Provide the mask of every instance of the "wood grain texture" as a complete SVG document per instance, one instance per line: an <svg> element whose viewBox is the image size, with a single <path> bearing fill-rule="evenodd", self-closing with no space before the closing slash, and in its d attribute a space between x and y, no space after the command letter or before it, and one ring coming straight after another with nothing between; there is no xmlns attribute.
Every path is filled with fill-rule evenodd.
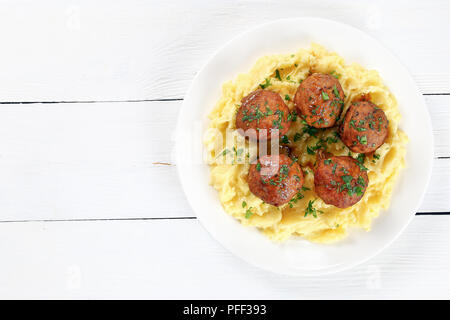
<svg viewBox="0 0 450 320"><path fill-rule="evenodd" d="M0 185L1 221L22 220L37 220L135 218L190 217L194 215L187 203L178 181L177 173L171 155L173 151L177 115L182 101L161 102L57 104L4 105L0 109L0 180L7 182ZM436 159L431 183L420 211L425 212L450 211L450 159ZM446 107L450 102L450 96L427 96L426 100L431 112L435 135L437 155L450 157L450 115Z"/></svg>
<svg viewBox="0 0 450 320"><path fill-rule="evenodd" d="M112 3L108 1L66 0L55 2L50 0L36 1L10 1L0 9L0 35L4 44L0 61L0 72L1 101L66 101L131 100L173 98L182 98L195 74L213 53L234 36L261 23L281 18L309 16L327 18L352 25L382 41L408 67L423 93L450 93L450 43L442 38L450 29L448 18L450 14L450 3L446 1L356 1L310 0L304 1L272 0L152 1L129 0Z"/></svg>
<svg viewBox="0 0 450 320"><path fill-rule="evenodd" d="M423 93L448 95L427 95L425 99L432 118L436 151L432 179L420 212L450 212L450 42L445 39L450 30L450 2L442 0L359 1L219 0L166 0L90 1L86 0L38 1L4 1L0 9L0 35L3 43L0 64L0 178L0 250L0 298L138 298L323 299L450 298L449 215L418 215L396 242L379 256L360 266L334 275L312 278L280 276L257 269L238 259L213 240L196 219L167 219L193 216L181 189L171 155L177 117L182 101L147 101L165 99L182 99L197 71L224 43L245 30L275 19L308 16L322 17L353 25L378 39L406 65ZM29 101L68 102L89 101L94 103L4 104ZM85 221L81 219L133 219L129 220ZM46 222L10 222L27 220L51 220Z"/></svg>
<svg viewBox="0 0 450 320"><path fill-rule="evenodd" d="M91 298L216 299L220 298L237 299L307 299L428 298L450 298L450 275L447 268L450 262L448 228L450 216L437 216L431 217L417 216L397 241L384 252L367 263L349 270L333 275L309 278L282 276L259 270L235 257L210 237L196 220L121 221L27 223L0 223L0 249L2 253L2 263L0 267L0 298Z"/></svg>

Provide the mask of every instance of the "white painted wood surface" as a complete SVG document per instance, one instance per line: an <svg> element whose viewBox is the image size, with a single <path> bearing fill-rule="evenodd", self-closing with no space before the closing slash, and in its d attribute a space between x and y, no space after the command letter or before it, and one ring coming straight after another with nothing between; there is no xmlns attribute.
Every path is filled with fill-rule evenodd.
<svg viewBox="0 0 450 320"><path fill-rule="evenodd" d="M450 215L441 214L450 210L450 44L445 38L450 31L450 1L290 1L286 0L208 1L86 1L21 1L2 1L0 8L0 34L3 44L0 56L0 200L0 298L387 298L450 298L449 248L450 242ZM425 96L433 122L436 154L432 180L420 210L424 215L417 216L402 236L386 251L362 266L331 276L310 279L279 276L261 271L237 259L212 240L196 219L183 219L194 216L181 190L171 156L176 118L182 101L163 101L183 98L191 80L202 65L220 46L240 32L269 20L297 16L317 16L348 23L376 37L396 54L410 70ZM32 101L53 103L20 104Z"/></svg>
<svg viewBox="0 0 450 320"><path fill-rule="evenodd" d="M68 101L91 100L126 100L172 98L182 98L195 74L210 56L227 41L246 29L271 20L289 17L311 16L327 18L353 25L376 37L394 52L410 70L424 93L450 93L450 42L445 40L449 26L450 2L444 0L440 1L403 0L399 1L310 0L302 1L278 0L194 0L186 1L176 0L158 1L123 0L119 1L98 0L22 1L7 1L0 9L0 37L3 43L0 70L1 101Z"/></svg>
<svg viewBox="0 0 450 320"><path fill-rule="evenodd" d="M178 111L182 101L139 102L68 104L3 105L0 109L0 180L9 182L0 185L0 198L1 204L0 221L47 219L85 219L189 217L195 216L187 202L178 183L176 168L171 158L174 143L173 138ZM450 211L450 159L436 159L431 184L419 212ZM440 96L427 96L426 100L431 112L436 142L436 155L442 157L450 156L450 112L446 110L450 104L450 95Z"/></svg>
<svg viewBox="0 0 450 320"><path fill-rule="evenodd" d="M171 298L214 299L218 298L237 299L324 299L339 298L343 299L390 298L441 298L450 296L448 264L450 258L448 228L450 216L436 216L431 219L425 216L417 216L401 237L383 253L366 263L347 271L332 275L311 278L301 277L279 276L256 268L233 256L210 237L197 220L120 221L21 223L0 223L0 247L2 254L2 271L0 275L0 296L35 298Z"/></svg>

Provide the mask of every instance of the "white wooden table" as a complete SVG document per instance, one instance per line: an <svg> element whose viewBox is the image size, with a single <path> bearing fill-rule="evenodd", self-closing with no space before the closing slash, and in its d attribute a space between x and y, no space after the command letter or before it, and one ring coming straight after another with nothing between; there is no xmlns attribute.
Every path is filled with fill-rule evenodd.
<svg viewBox="0 0 450 320"><path fill-rule="evenodd" d="M450 298L450 40L450 1L316 1L257 1L178 0L162 1L77 1L16 1L2 1L0 8L0 161L0 298L289 298L310 299L333 298ZM433 121L436 151L432 181L419 212L405 232L389 249L370 261L349 271L318 278L296 278L271 274L253 267L233 256L212 239L195 218L181 190L171 156L176 119L184 95L196 72L217 49L239 32L272 19L299 16L318 16L350 24L376 37L396 54L409 69L423 93Z"/></svg>

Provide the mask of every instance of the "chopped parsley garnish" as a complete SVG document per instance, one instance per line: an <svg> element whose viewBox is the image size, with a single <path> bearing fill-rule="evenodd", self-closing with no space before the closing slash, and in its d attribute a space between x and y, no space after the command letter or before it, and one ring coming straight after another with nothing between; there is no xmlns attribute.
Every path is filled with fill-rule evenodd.
<svg viewBox="0 0 450 320"><path fill-rule="evenodd" d="M284 114L284 112L278 109L278 110L274 111L276 112L274 113L278 115L278 119L273 121L273 126L278 128L279 129L283 129L283 127L281 125L283 119L282 118Z"/></svg>
<svg viewBox="0 0 450 320"><path fill-rule="evenodd" d="M362 189L360 186L356 185L352 187L351 182L354 178L351 176L342 176L341 178L343 179L344 183L339 187L339 191L341 192L345 190L347 190L348 196L353 196L356 192L357 196L361 196L363 194ZM358 185L364 186L365 184L364 180L362 177L358 177L357 182Z"/></svg>
<svg viewBox="0 0 450 320"><path fill-rule="evenodd" d="M329 144L336 143L338 142L338 138L336 136L334 137L330 137L330 136L326 138L325 141Z"/></svg>
<svg viewBox="0 0 450 320"><path fill-rule="evenodd" d="M294 109L294 111L288 115L287 120L290 121L295 122L297 119L297 113Z"/></svg>
<svg viewBox="0 0 450 320"><path fill-rule="evenodd" d="M303 133L305 133L309 134L309 135L317 138L316 134L319 132L319 129L315 128L316 127L309 126L305 120L302 120L302 124L306 125L302 128Z"/></svg>
<svg viewBox="0 0 450 320"><path fill-rule="evenodd" d="M314 202L318 199L316 199L312 201L310 200L308 203L308 205L305 211L305 213L304 217L308 217L306 216L311 215L315 217L313 218L317 218L317 213L322 213L324 212L313 207Z"/></svg>
<svg viewBox="0 0 450 320"><path fill-rule="evenodd" d="M349 172L345 167L341 167L343 168L340 168L340 171L344 172L344 174L348 174Z"/></svg>
<svg viewBox="0 0 450 320"><path fill-rule="evenodd" d="M307 153L311 155L315 155L315 151L311 148L308 146L307 147Z"/></svg>
<svg viewBox="0 0 450 320"><path fill-rule="evenodd" d="M290 142L287 136L288 135L283 135L281 139L281 143L284 144L289 144Z"/></svg>
<svg viewBox="0 0 450 320"><path fill-rule="evenodd" d="M271 85L270 79L266 78L265 81L265 83L264 84L260 84L260 86L263 90L264 89Z"/></svg>
<svg viewBox="0 0 450 320"><path fill-rule="evenodd" d="M314 115L317 115L318 114L318 110L319 110L321 106L320 105L316 106L313 105L314 109L310 112Z"/></svg>
<svg viewBox="0 0 450 320"><path fill-rule="evenodd" d="M363 187L365 186L365 182L363 178L360 176L359 176L357 180L357 183Z"/></svg>
<svg viewBox="0 0 450 320"><path fill-rule="evenodd" d="M337 167L337 163L334 163L332 170L332 174L334 175Z"/></svg>
<svg viewBox="0 0 450 320"><path fill-rule="evenodd" d="M333 87L333 91L334 95L340 99L340 95L338 90L335 84Z"/></svg>
<svg viewBox="0 0 450 320"><path fill-rule="evenodd" d="M281 165L280 172L281 175L288 175L289 171L289 167L286 165Z"/></svg>
<svg viewBox="0 0 450 320"><path fill-rule="evenodd" d="M357 136L358 141L362 144L365 145L367 144L367 138L364 134L363 136Z"/></svg>
<svg viewBox="0 0 450 320"><path fill-rule="evenodd" d="M341 176L341 177L344 182L344 183L348 184L346 183L350 183L353 178L351 175L345 175Z"/></svg>
<svg viewBox="0 0 450 320"><path fill-rule="evenodd" d="M301 134L297 132L294 134L294 139L293 137L294 142L298 142L296 141L300 140L301 136Z"/></svg>
<svg viewBox="0 0 450 320"><path fill-rule="evenodd" d="M276 78L281 81L282 81L279 70L277 68L276 73Z"/></svg>
<svg viewBox="0 0 450 320"><path fill-rule="evenodd" d="M242 121L246 121L251 122L255 120L256 120L259 125L261 119L268 116L269 116L273 114L273 111L268 107L266 107L266 112L263 112L261 111L259 106L256 106L254 111L253 113L246 110L243 113Z"/></svg>
<svg viewBox="0 0 450 320"><path fill-rule="evenodd" d="M250 208L246 210L245 217L247 219L249 219L253 214L252 210L251 212L252 207L250 207Z"/></svg>
<svg viewBox="0 0 450 320"><path fill-rule="evenodd" d="M285 96L285 100L288 101L290 101L291 100L289 95L287 93Z"/></svg>
<svg viewBox="0 0 450 320"><path fill-rule="evenodd" d="M365 159L365 154L361 154L363 153L359 154L358 153L357 159L356 157L357 163L361 171L368 171L368 167L367 169L364 165Z"/></svg>
<svg viewBox="0 0 450 320"><path fill-rule="evenodd" d="M361 153L356 157L356 159L359 163L363 164L365 160L365 154Z"/></svg>
<svg viewBox="0 0 450 320"><path fill-rule="evenodd" d="M331 164L332 160L331 162L331 159L325 159L324 162L325 165L327 165Z"/></svg>
<svg viewBox="0 0 450 320"><path fill-rule="evenodd" d="M329 100L329 97L327 93L323 91L322 92L322 99L325 101Z"/></svg>
<svg viewBox="0 0 450 320"><path fill-rule="evenodd" d="M238 156L238 157L242 155L244 151L242 148L238 149L237 150L234 146L233 148L234 153L235 151L236 156Z"/></svg>
<svg viewBox="0 0 450 320"><path fill-rule="evenodd" d="M242 203L242 207L244 208L248 205L247 204L244 200Z"/></svg>
<svg viewBox="0 0 450 320"><path fill-rule="evenodd" d="M297 192L297 193L289 202L290 209L291 208L293 208L294 203L297 203L297 201L304 198L303 194L301 192Z"/></svg>
<svg viewBox="0 0 450 320"><path fill-rule="evenodd" d="M269 182L271 185L276 186L278 185L277 182L276 182L272 179L270 179Z"/></svg>
<svg viewBox="0 0 450 320"><path fill-rule="evenodd" d="M256 165L256 170L259 171L261 170L261 164L258 162Z"/></svg>
<svg viewBox="0 0 450 320"><path fill-rule="evenodd" d="M330 75L337 79L339 79L340 75L341 74L336 73L336 71L334 70L330 72Z"/></svg>

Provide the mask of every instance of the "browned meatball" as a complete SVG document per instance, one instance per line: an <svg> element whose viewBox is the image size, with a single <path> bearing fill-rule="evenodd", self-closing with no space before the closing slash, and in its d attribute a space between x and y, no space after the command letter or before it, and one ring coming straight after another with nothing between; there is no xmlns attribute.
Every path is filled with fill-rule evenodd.
<svg viewBox="0 0 450 320"><path fill-rule="evenodd" d="M326 203L341 208L346 208L351 206L358 202L363 196L369 182L367 172L363 171L357 161L351 157L345 156L333 156L318 160L314 176L315 191L320 198Z"/></svg>
<svg viewBox="0 0 450 320"><path fill-rule="evenodd" d="M265 140L270 139L273 130L279 130L279 138L288 131L291 122L287 119L290 111L279 94L269 90L256 90L242 99L241 104L236 116L236 128L245 130L252 129L256 130L256 138L259 140Z"/></svg>
<svg viewBox="0 0 450 320"><path fill-rule="evenodd" d="M293 198L296 193L301 190L304 180L303 174L301 169L297 162L285 155L281 154L279 155L267 155L260 158L257 163L250 166L248 177L248 184L251 192L265 202L272 205L277 206L283 205Z"/></svg>
<svg viewBox="0 0 450 320"><path fill-rule="evenodd" d="M332 76L327 74L314 73L305 79L300 85L294 97L294 102L298 111L309 125L318 128L325 128L332 127L339 118L344 104L344 92L338 80Z"/></svg>
<svg viewBox="0 0 450 320"><path fill-rule="evenodd" d="M354 102L349 108L344 118L344 120L340 128L340 134L342 142L352 151L358 153L369 153L374 151L382 145L386 139L388 134L388 121L383 110L377 107L376 105L369 101Z"/></svg>

